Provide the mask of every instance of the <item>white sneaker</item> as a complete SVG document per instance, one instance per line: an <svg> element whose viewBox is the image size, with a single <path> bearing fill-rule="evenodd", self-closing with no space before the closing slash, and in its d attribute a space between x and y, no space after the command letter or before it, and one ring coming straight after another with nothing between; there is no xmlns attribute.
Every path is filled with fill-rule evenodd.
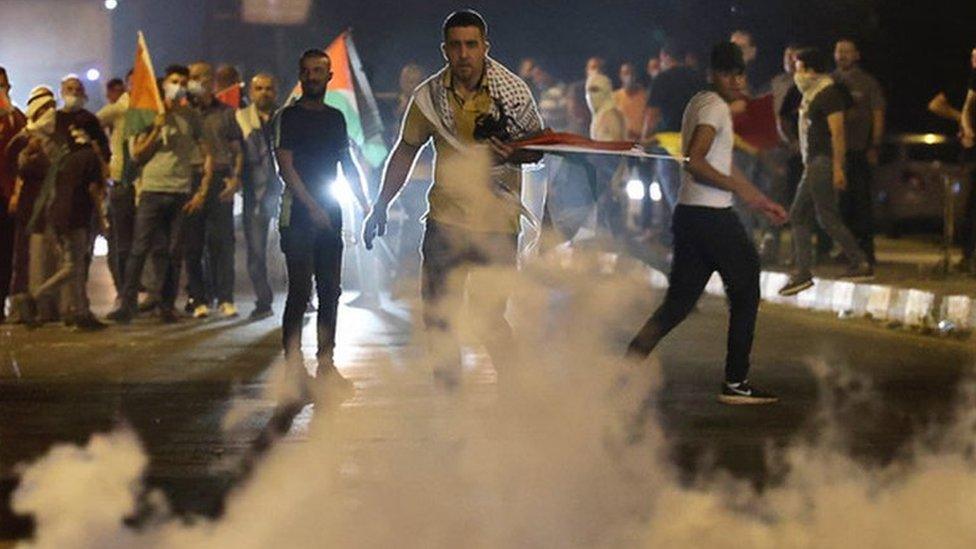
<svg viewBox="0 0 976 549"><path fill-rule="evenodd" d="M210 313L209 307L205 304L200 304L195 307L193 311L193 319L203 319L208 317Z"/></svg>
<svg viewBox="0 0 976 549"><path fill-rule="evenodd" d="M238 312L235 305L229 302L225 302L220 304L218 308L220 313L223 318L230 318L238 316Z"/></svg>

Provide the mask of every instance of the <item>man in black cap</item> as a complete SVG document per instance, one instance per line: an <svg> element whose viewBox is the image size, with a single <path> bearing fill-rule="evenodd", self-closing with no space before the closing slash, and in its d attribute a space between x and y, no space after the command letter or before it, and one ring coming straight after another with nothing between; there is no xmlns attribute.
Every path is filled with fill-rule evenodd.
<svg viewBox="0 0 976 549"><path fill-rule="evenodd" d="M776 224L786 223L787 217L785 210L758 190L732 165L733 129L729 103L740 96L744 85L745 64L739 46L729 43L721 43L713 47L709 72L710 88L693 96L684 110L681 127L683 155L687 157L673 220L674 256L666 298L629 345L628 356L636 360L645 359L662 338L684 319L697 302L713 272L718 271L724 283L730 306L730 316L725 378L718 397L719 401L728 404L766 404L778 401L776 397L750 386L747 377L760 294L758 253L732 208L734 196Z"/></svg>

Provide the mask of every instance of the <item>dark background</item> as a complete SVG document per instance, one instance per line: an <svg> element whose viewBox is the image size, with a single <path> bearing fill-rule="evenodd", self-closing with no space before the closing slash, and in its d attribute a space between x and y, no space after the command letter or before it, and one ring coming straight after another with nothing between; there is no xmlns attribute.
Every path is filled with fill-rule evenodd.
<svg viewBox="0 0 976 549"><path fill-rule="evenodd" d="M137 29L145 30L158 71L171 62L187 62L198 59L237 64L248 75L260 69L278 73L288 88L295 79L295 59L304 48L324 46L343 29L353 27L356 44L376 91L393 90L400 66L414 60L433 71L442 63L439 52L440 25L448 12L463 7L477 8L488 20L494 56L514 69L520 57L531 56L544 62L559 78L568 81L582 78L585 59L593 54L607 58L611 75L621 60L635 60L641 67L665 39L678 39L705 54L714 41L727 39L730 30L742 27L754 33L759 50L756 73L766 79L780 70L782 48L790 41L830 49L837 36L851 36L860 41L865 67L879 77L889 97L889 126L898 131L955 131L925 112L925 104L935 92L944 88L958 103L968 77L969 52L976 44L976 1L814 0L721 0L608 0L604 1L502 0L459 2L440 0L314 0L306 25L281 27L242 24L239 2L232 0L123 0L113 13L115 73L122 74L128 68Z"/></svg>

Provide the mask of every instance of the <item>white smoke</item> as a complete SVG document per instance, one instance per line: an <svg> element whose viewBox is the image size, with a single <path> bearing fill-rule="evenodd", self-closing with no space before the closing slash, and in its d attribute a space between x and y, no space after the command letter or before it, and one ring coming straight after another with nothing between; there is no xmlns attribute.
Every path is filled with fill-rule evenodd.
<svg viewBox="0 0 976 549"><path fill-rule="evenodd" d="M518 328L519 367L500 372L497 384L478 382L493 373L483 362L467 372L461 390L450 395L432 388L426 361L396 347L388 352L375 348L339 369L369 373L369 383L359 382L359 396L342 406L317 409L306 442L277 444L258 464L251 477L231 495L219 520L174 518L164 511L139 530L124 525L143 491L139 482L146 463L134 434L127 430L93 438L86 448L59 447L26 469L14 502L16 512L34 515L39 528L27 547L232 547L236 549L283 547L519 548L524 547L712 547L803 548L976 547L976 472L971 461L973 416L965 414L934 450L919 447L912 459L874 468L846 456L834 413L833 388L839 387L859 402L872 402L870 388L817 363L810 366L822 383L821 437L772 456L788 471L784 479L760 493L747 483L716 474L685 486L667 456L668 442L653 412L642 426L633 421L644 397L658 388L662 374L653 360L639 368L621 363L622 343L646 311L647 291L638 273L621 261L612 275L595 275L600 260L587 257L585 270L540 260L519 273L488 273L479 280L479 291L501 293L517 287L508 315ZM467 327L475 336L484 326L468 321ZM972 411L972 400L961 399L962 410Z"/></svg>

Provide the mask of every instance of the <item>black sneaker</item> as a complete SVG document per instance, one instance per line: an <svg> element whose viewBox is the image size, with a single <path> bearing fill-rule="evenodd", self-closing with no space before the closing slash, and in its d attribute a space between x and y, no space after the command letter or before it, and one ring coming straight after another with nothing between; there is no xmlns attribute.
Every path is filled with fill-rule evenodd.
<svg viewBox="0 0 976 549"><path fill-rule="evenodd" d="M810 274L795 274L790 276L788 282L778 291L779 295L786 297L795 295L814 286L814 282Z"/></svg>
<svg viewBox="0 0 976 549"><path fill-rule="evenodd" d="M25 294L23 299L20 302L20 314L22 321L28 329L34 329L40 327L43 323L40 319L36 300L30 294Z"/></svg>
<svg viewBox="0 0 976 549"><path fill-rule="evenodd" d="M345 400L351 397L355 394L355 387L352 381L346 378L331 364L320 364L316 376L312 382L316 396L327 399L332 398L341 401Z"/></svg>
<svg viewBox="0 0 976 549"><path fill-rule="evenodd" d="M131 308L123 306L109 313L106 317L109 320L121 324L127 324L131 322L135 315Z"/></svg>
<svg viewBox="0 0 976 549"><path fill-rule="evenodd" d="M854 266L850 266L840 278L845 281L858 282L865 282L874 280L875 277L873 268L869 263L865 262Z"/></svg>
<svg viewBox="0 0 976 549"><path fill-rule="evenodd" d="M170 307L166 308L160 307L159 310L159 318L161 323L166 324L171 324L178 323L180 319L179 315L174 308Z"/></svg>
<svg viewBox="0 0 976 549"><path fill-rule="evenodd" d="M770 404L778 402L779 398L771 394L752 387L747 381L736 383L723 382L721 390L718 396L718 401L724 404L733 405L751 405Z"/></svg>
<svg viewBox="0 0 976 549"><path fill-rule="evenodd" d="M258 321L267 318L271 317L275 314L270 306L258 306L249 314L248 319L251 321Z"/></svg>
<svg viewBox="0 0 976 549"><path fill-rule="evenodd" d="M75 318L73 328L74 331L89 332L102 330L107 328L108 325L99 321L95 317L90 314Z"/></svg>

